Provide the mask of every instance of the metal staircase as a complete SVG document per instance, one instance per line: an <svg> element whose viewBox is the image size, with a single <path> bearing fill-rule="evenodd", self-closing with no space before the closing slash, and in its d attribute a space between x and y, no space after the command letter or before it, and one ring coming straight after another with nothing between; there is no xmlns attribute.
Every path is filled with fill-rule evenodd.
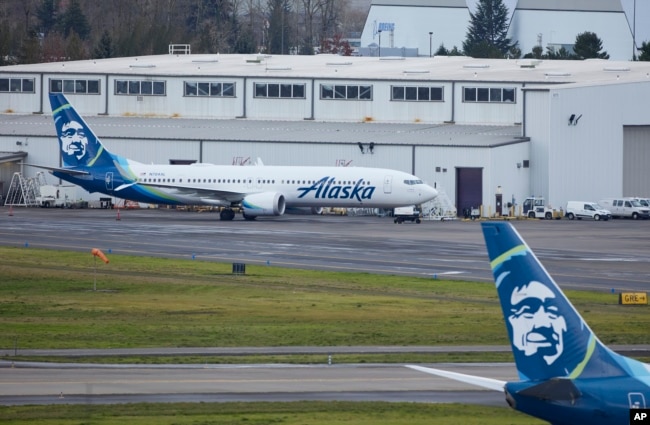
<svg viewBox="0 0 650 425"><path fill-rule="evenodd" d="M426 220L455 220L457 217L457 210L445 191L438 187L438 196L432 200L422 205L423 217Z"/></svg>
<svg viewBox="0 0 650 425"><path fill-rule="evenodd" d="M40 195L40 183L45 181L43 174L39 172L35 177L29 178L24 178L20 172L15 172L12 177L5 202L4 206L37 206L36 198Z"/></svg>

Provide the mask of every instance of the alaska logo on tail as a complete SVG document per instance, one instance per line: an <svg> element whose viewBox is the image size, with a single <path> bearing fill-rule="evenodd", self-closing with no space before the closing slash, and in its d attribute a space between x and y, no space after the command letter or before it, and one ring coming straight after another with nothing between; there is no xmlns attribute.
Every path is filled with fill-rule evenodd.
<svg viewBox="0 0 650 425"><path fill-rule="evenodd" d="M508 382L417 366L408 366L414 369L499 391L505 391L508 404L515 409L557 425L586 424L628 424L630 409L646 409L650 395L650 366L612 351L601 343L542 265L529 247L509 222L482 223L483 233L520 381Z"/></svg>
<svg viewBox="0 0 650 425"><path fill-rule="evenodd" d="M52 112L61 152L63 167L82 168L96 166L113 166L113 159L111 154L106 151L100 141L81 117L62 94L49 94Z"/></svg>

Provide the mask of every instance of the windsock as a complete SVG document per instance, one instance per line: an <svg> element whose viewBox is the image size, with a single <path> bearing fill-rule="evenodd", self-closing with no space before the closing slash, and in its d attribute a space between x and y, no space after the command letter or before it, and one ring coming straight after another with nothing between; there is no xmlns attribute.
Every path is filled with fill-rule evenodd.
<svg viewBox="0 0 650 425"><path fill-rule="evenodd" d="M100 258L105 263L109 263L109 260L102 251L96 248L93 248L91 251L92 255Z"/></svg>

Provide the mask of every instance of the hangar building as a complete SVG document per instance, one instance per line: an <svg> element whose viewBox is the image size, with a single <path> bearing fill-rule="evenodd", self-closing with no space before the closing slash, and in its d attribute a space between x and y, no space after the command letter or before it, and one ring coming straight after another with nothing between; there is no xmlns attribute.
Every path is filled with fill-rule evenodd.
<svg viewBox="0 0 650 425"><path fill-rule="evenodd" d="M504 201L519 204L529 195L544 196L553 206L564 206L568 200L596 200L611 196L632 195L650 197L650 107L650 63L595 60L577 61L481 60L464 57L380 57L221 55L172 54L164 55L0 67L0 150L6 162L0 162L0 177L5 195L10 175L17 170L32 177L37 171L20 163L58 166L60 161L47 92L64 92L111 151L144 162L201 162L248 165L260 158L271 165L327 165L384 167L410 172L445 191L459 210L484 204L484 214L495 213L495 195L502 192Z"/></svg>
<svg viewBox="0 0 650 425"><path fill-rule="evenodd" d="M557 52L562 46L571 51L577 35L586 31L594 32L603 41L603 50L607 52L612 60L631 60L634 53L632 25L628 21L620 0L517 0L515 7L511 10L508 37L517 42L523 56L537 46L541 46L546 53L548 47ZM470 11L465 0L412 0L406 1L384 0L373 0L361 37L361 53L368 55L409 55L429 56L442 44L450 51L455 45L461 51L470 22Z"/></svg>

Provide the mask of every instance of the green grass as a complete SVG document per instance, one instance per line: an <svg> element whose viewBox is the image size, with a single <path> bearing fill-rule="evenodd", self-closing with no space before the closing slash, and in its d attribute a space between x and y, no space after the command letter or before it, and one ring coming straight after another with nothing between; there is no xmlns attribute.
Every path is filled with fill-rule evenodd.
<svg viewBox="0 0 650 425"><path fill-rule="evenodd" d="M271 346L428 345L507 345L506 332L493 284L365 274L307 271L248 265L246 276L233 276L229 265L203 261L109 255L111 262L106 265L83 253L0 247L0 349L76 348L199 347ZM543 423L508 409L455 404L312 402L287 403L225 403L22 406L0 407L0 416L5 424L276 424L384 424L491 425ZM622 344L648 343L648 307L622 307L617 304L617 296L607 293L568 290L569 297L604 342ZM195 356L91 358L84 361L136 363L205 363L277 362L325 363L325 355L293 356ZM408 354L334 355L334 363L469 361L512 361L511 353L461 353L427 354ZM30 358L9 356L10 360L26 360ZM62 362L81 359L57 358Z"/></svg>
<svg viewBox="0 0 650 425"><path fill-rule="evenodd" d="M135 404L103 406L99 405L76 406L72 405L54 406L0 407L0 416L3 424L58 425L76 424L129 425L195 425L199 424L250 425L334 425L338 424L377 425L450 425L532 425L545 423L507 408L472 406L473 405L369 402L293 402L288 403L211 403Z"/></svg>
<svg viewBox="0 0 650 425"><path fill-rule="evenodd" d="M0 347L8 349L70 348L198 347L272 346L429 345L508 345L498 300L492 284L364 274L294 270L262 266L249 266L245 276L232 275L228 265L202 261L180 260L112 255L110 264L95 263L91 254L0 247L0 274L3 278L0 287ZM571 290L568 295L604 343L628 344L649 343L647 307L620 307L614 294Z"/></svg>

